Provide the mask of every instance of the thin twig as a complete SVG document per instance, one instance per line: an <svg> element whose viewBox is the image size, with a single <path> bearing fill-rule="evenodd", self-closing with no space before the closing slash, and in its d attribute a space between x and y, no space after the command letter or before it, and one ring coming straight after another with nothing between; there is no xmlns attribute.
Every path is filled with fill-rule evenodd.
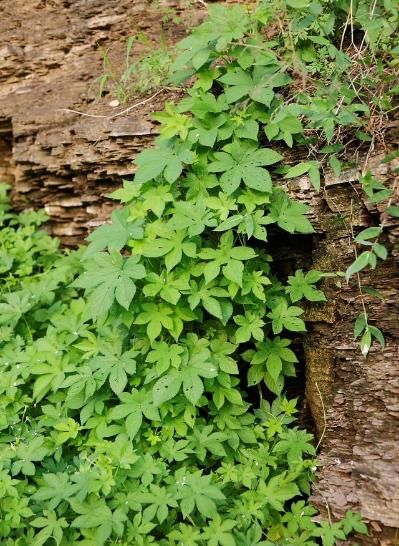
<svg viewBox="0 0 399 546"><path fill-rule="evenodd" d="M377 3L377 0L374 0L372 7L370 11L370 18L369 16L370 22L372 19L373 18ZM363 46L366 39L367 31L366 31L363 36L361 44L360 43L359 54L362 50Z"/></svg>
<svg viewBox="0 0 399 546"><path fill-rule="evenodd" d="M350 14L348 13L342 33L340 45L340 49L342 52L344 40L347 28L348 28L349 22Z"/></svg>
<svg viewBox="0 0 399 546"><path fill-rule="evenodd" d="M110 115L103 115L89 114L79 111L71 109L65 108L60 110L67 112L72 113L78 114L85 117L95 118L108 119L113 119L117 117L121 116L127 113L132 110L150 102L165 90L163 87L150 97L139 102L135 104L116 114Z"/></svg>
<svg viewBox="0 0 399 546"><path fill-rule="evenodd" d="M328 502L324 496L322 495L323 500L325 504L327 511L328 518L330 526L331 525L333 524L332 520L330 508Z"/></svg>
<svg viewBox="0 0 399 546"><path fill-rule="evenodd" d="M317 452L323 440L326 433L327 425L327 419L325 407L323 398L317 382L315 382L315 385L321 402L323 414L324 424L323 430L319 440L316 446L316 452Z"/></svg>

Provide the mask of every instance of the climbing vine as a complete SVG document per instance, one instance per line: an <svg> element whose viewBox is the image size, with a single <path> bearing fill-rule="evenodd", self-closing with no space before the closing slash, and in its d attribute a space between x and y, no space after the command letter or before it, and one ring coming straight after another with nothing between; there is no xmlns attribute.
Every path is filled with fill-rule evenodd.
<svg viewBox="0 0 399 546"><path fill-rule="evenodd" d="M1 295L0 412L0 535L5 546L134 544L236 546L277 545L330 546L354 532L368 532L359 514L349 512L341 522L315 520L316 510L306 501L317 464L312 435L295 426L296 401L284 397L284 382L294 375L298 360L292 348L293 338L306 331L303 304L323 302L326 297L317 285L328 272L298 270L286 279L277 276L268 244L270 232L310 234L314 231L306 215L309 207L290 198L284 188L288 179L306 174L317 191L322 185L324 168L340 169L348 137L354 130L362 143L376 137L369 130L369 95L379 89L374 112L390 111L396 91L386 91L392 75L387 68L399 54L389 46L399 17L394 3L288 0L258 3L253 8L209 6L209 18L180 44L172 75L174 85L190 82L185 98L154 115L161 127L155 148L144 151L135 160L137 173L111 196L124 205L113 212L112 221L90 234L87 248L62 256L53 240L36 228L44 218L40 213L12 214L2 196L2 279L6 281ZM359 72L360 83L354 90L347 72L365 62L370 71ZM298 164L291 160L294 147L307 157ZM367 232L357 238L360 243L380 234ZM346 277L359 271L360 255ZM386 79L366 82L382 72ZM379 53L378 66L367 65ZM372 253L383 253L373 241Z"/></svg>

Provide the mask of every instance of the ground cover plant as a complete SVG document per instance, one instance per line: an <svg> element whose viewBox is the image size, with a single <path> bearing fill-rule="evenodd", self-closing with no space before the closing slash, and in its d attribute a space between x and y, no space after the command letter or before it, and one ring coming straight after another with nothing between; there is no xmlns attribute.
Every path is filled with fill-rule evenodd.
<svg viewBox="0 0 399 546"><path fill-rule="evenodd" d="M351 4L343 2L289 0L275 3L263 2L248 9L242 6L210 8L209 19L181 43L173 71L174 85L191 80L186 99L154 115L161 125L156 147L136 157L137 174L111 196L125 206L114 211L112 221L90 234L87 248L66 254L59 252L57 243L37 227L46 218L40 213L12 214L3 191L1 204L0 391L0 538L5 546L50 545L207 545L214 546L331 545L354 532L368 532L359 514L349 512L341 522L319 521L307 500L316 465L313 436L295 425L296 401L284 397L284 381L295 374L297 358L291 347L292 338L306 331L302 304L323 302L325 297L318 284L326 273L297 271L287 279L277 278L268 244L269 231L312 234L306 206L287 197L284 180L307 173L318 190L325 163L338 169L348 136L355 130L364 142L370 137L368 105L374 80L366 86L363 77L379 76L377 111L392 109L389 68L397 56L390 45L398 14L392 2ZM362 83L354 92L347 77L351 46L361 48L369 73L359 72ZM306 162L286 164L286 150L295 147L308 155ZM357 265L347 276L360 272ZM356 30L358 42L351 41Z"/></svg>

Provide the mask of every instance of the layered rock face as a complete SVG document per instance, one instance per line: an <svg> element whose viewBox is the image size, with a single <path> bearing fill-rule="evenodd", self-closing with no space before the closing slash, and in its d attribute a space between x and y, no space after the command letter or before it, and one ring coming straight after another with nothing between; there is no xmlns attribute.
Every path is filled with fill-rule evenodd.
<svg viewBox="0 0 399 546"><path fill-rule="evenodd" d="M88 230L108 217L110 208L102 198L111 190L120 185L120 178L133 173L132 160L139 151L150 145L156 131L155 124L150 121L150 113L162 108L164 101L173 96L173 91L165 90L157 94L153 101L149 101L125 115L109 118L124 109L108 107L111 99L95 102L99 87L97 79L102 73L102 60L99 46L104 46L116 61L124 55L127 36L145 33L154 47L159 47L161 34L168 41L177 40L184 35L184 25L172 25L170 20L180 15L194 24L203 16L204 10L195 9L185 0L167 2L118 0L80 0L74 1L2 0L0 26L3 45L0 49L0 172L3 181L12 181L14 204L18 207L44 207L51 218L50 229L68 245L74 245L86 235ZM133 58L148 50L138 41L133 50ZM94 116L90 117L74 114L66 109L81 110Z"/></svg>
<svg viewBox="0 0 399 546"><path fill-rule="evenodd" d="M111 108L109 98L94 102L102 67L99 45L109 48L117 60L129 35L147 32L156 47L162 32L169 42L183 37L185 27L168 22L168 13L180 14L193 24L206 13L199 2L184 0L169 1L121 0L2 0L0 63L0 180L11 184L14 207L44 207L50 217L49 229L67 245L73 246L82 241L88 231L108 218L114 204L104 197L133 172L132 160L139 151L151 145L158 129L149 114L160 109L165 101L175 99L180 93L170 89L159 90L151 97L133 99L125 106L131 110L119 116L124 107ZM304 348L306 375L306 397L321 443L319 457L321 465L314 488L314 501L325 515L338 516L348 509L360 510L370 523L371 537L357 539L358 544L398 545L399 510L399 327L398 220L386 219L387 245L392 248L391 257L375 271L365 275L364 284L379 290L385 300L369 298L367 302L371 321L383 329L387 342L386 350L373 347L367 360L362 357L352 334L354 321L361 308L356 282L347 285L334 279L325 282L329 303L308 310L310 329ZM364 201L356 181L359 173L352 171L339 178L326 176L324 191L315 195L306 177L294 181L288 189L293 196L310 204L316 234L294 251L290 241L277 240L278 259L286 270L303 266L329 271L344 270L354 257L349 235L367 226L378 225L383 212ZM377 148L366 166L395 191L394 199L399 200L397 164L381 164L384 153ZM398 146L398 120L391 119L385 138L391 150ZM80 111L88 115L75 114L67 109Z"/></svg>

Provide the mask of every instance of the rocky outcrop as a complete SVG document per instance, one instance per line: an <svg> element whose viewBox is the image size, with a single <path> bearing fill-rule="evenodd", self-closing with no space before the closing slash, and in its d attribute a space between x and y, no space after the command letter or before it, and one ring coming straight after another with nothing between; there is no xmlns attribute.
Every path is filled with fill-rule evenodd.
<svg viewBox="0 0 399 546"><path fill-rule="evenodd" d="M171 26L162 20L170 7L194 23L205 13L200 2L177 0L161 2L116 0L2 0L0 63L0 179L11 184L14 205L19 208L44 207L50 216L49 229L68 245L76 245L92 227L108 218L112 204L105 196L133 173L132 158L151 143L158 130L149 114L161 108L164 101L176 98L179 92L169 89L159 90L153 97L137 98L125 106L131 108L125 115L118 115L124 107L111 108L109 98L96 102L96 78L101 74L102 66L98 45L105 44L117 61L123 52L126 36L146 31L155 44L162 30L168 40L175 40L184 34L183 25ZM324 514L339 516L347 509L359 509L370 522L371 536L356 542L394 546L397 542L399 519L399 327L398 221L386 220L387 243L392 249L391 257L374 272L366 273L364 283L378 290L384 299L366 298L371 320L385 332L387 348L373 347L368 358L364 360L352 335L354 320L361 308L356 281L347 284L339 277L325 281L328 303L319 307L313 306L307 313L311 328L304 347L306 366L306 396L320 441L319 459L321 466L314 489L314 500ZM383 212L362 199L357 182L358 173L352 170L339 178L326 174L324 191L315 195L306 177L293 181L288 190L297 198L312 205L311 217L317 232L293 252L290 239L277 242L276 252L285 269L304 265L327 271L344 270L354 257L349 233L378 223ZM383 164L377 150L368 166L399 195L394 163ZM398 120L391 120L387 135L388 148L398 144ZM82 111L90 116L76 114L65 109Z"/></svg>
<svg viewBox="0 0 399 546"><path fill-rule="evenodd" d="M117 115L124 107L110 108L110 98L97 101L98 79L103 70L99 47L103 43L116 67L125 54L126 37L144 32L154 47L159 47L160 36L170 42L184 36L184 24L172 24L179 14L193 25L204 15L204 9L184 0L153 2L142 0L51 0L3 0L0 27L3 45L0 49L0 172L3 181L13 182L13 200L16 207L44 207L51 218L50 229L68 245L74 245L86 235L88 230L109 216L110 205L104 202L104 196L120 184L121 177L132 174L132 160L138 152L149 145L156 133L155 125L150 118L150 112L161 109L165 100L172 98L174 92L166 89L135 109L130 109L127 115ZM149 50L138 41L133 50L133 58ZM82 111L93 117L79 115L66 109Z"/></svg>

